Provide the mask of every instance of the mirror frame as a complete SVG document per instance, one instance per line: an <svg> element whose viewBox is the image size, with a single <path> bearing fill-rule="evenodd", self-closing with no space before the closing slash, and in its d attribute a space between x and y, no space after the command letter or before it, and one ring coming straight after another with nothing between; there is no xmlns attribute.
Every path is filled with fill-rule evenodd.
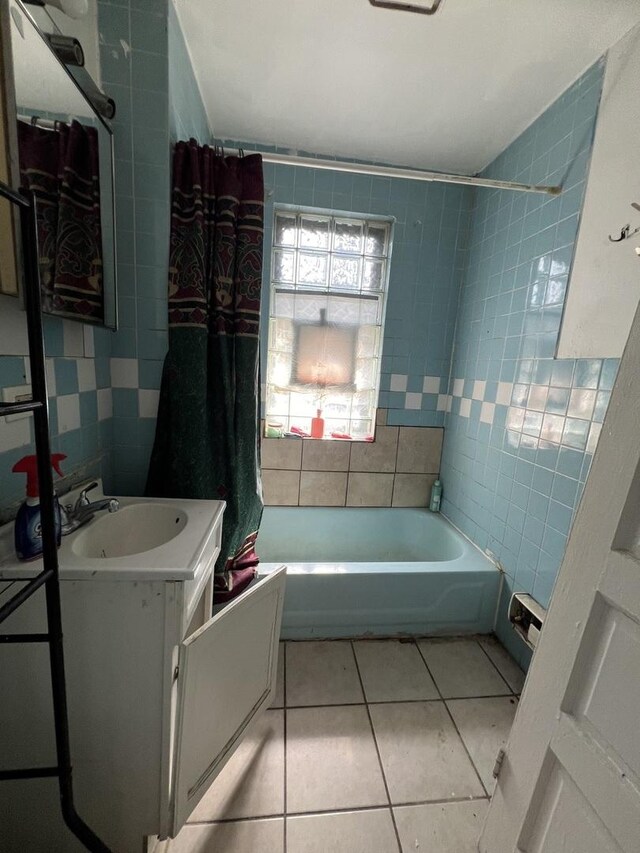
<svg viewBox="0 0 640 853"><path fill-rule="evenodd" d="M115 163L113 130L108 120L97 112L78 80L57 56L50 46L45 36L21 0L0 0L0 85L2 89L0 96L0 119L4 133L4 157L2 149L3 138L0 134L0 179L5 179L14 189L21 185L19 166L17 124L18 118L11 32L12 25L11 4L15 4L34 28L46 49L63 70L67 78L87 104L93 115L107 133L109 142L109 150L105 158L109 164L109 182L111 190L111 203L110 207L113 226L113 239L111 248L113 293L108 306L106 298L104 305L104 322L96 323L81 317L61 316L55 312L50 312L43 308L43 312L50 316L115 331L118 327L117 234L115 183ZM14 256L15 286L11 287L11 276L9 276L9 286L5 287L6 276L0 276L0 295L18 296L22 300L22 286L23 274L21 257L19 224L13 210L13 233L8 235L8 252ZM6 256L4 239L0 243L3 260ZM106 256L103 242L103 258ZM3 171L6 177L1 178Z"/></svg>

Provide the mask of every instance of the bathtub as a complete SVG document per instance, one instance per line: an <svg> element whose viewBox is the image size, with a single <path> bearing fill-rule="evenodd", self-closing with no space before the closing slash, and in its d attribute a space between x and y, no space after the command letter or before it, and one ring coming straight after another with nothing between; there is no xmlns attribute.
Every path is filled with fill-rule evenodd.
<svg viewBox="0 0 640 853"><path fill-rule="evenodd" d="M339 637L487 633L492 631L502 575L493 564L441 516L424 509L375 508L265 507L257 543L260 576L265 576L283 564L288 567L282 634L284 639L335 638Z"/></svg>

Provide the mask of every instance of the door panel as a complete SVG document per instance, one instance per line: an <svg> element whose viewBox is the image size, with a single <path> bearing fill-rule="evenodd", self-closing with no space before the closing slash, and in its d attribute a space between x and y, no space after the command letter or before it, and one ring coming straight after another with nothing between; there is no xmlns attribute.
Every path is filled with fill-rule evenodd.
<svg viewBox="0 0 640 853"><path fill-rule="evenodd" d="M172 835L176 834L258 717L270 704L275 693L278 649L286 574L284 566L252 587L222 610L182 643L179 652L179 672Z"/></svg>
<svg viewBox="0 0 640 853"><path fill-rule="evenodd" d="M640 373L640 311L636 316L614 388L593 464L569 539L545 623L518 710L479 845L480 853L573 853L621 851L633 853L640 851L640 616Z"/></svg>
<svg viewBox="0 0 640 853"><path fill-rule="evenodd" d="M588 803L571 779L556 761L553 767L537 812L535 824L529 839L525 839L517 848L525 853L546 853L546 851L561 851L567 849L567 831L570 826L571 841L568 849L579 850L583 853L621 853L620 849L610 837L604 825L592 813Z"/></svg>

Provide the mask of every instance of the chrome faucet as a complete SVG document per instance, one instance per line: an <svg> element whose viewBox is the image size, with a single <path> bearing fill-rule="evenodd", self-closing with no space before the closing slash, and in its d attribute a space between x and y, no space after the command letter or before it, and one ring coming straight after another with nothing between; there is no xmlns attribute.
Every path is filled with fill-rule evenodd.
<svg viewBox="0 0 640 853"><path fill-rule="evenodd" d="M67 535L76 530L94 517L95 513L107 509L111 514L119 509L119 501L114 498L105 498L92 502L88 499L88 493L99 485L94 481L82 490L74 505L61 505L61 535Z"/></svg>

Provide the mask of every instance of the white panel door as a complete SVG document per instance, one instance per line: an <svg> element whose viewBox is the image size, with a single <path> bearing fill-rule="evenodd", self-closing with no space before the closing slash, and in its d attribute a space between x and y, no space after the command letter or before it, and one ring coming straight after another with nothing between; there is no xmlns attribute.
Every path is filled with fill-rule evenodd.
<svg viewBox="0 0 640 853"><path fill-rule="evenodd" d="M483 853L639 853L640 841L640 314L636 314L586 488L570 537L549 610L518 711L479 846Z"/></svg>
<svg viewBox="0 0 640 853"><path fill-rule="evenodd" d="M286 574L284 566L257 583L227 606L182 643L179 650L178 697L173 777L174 805L171 835L175 836L206 791L258 717L271 703L276 687L277 660Z"/></svg>

